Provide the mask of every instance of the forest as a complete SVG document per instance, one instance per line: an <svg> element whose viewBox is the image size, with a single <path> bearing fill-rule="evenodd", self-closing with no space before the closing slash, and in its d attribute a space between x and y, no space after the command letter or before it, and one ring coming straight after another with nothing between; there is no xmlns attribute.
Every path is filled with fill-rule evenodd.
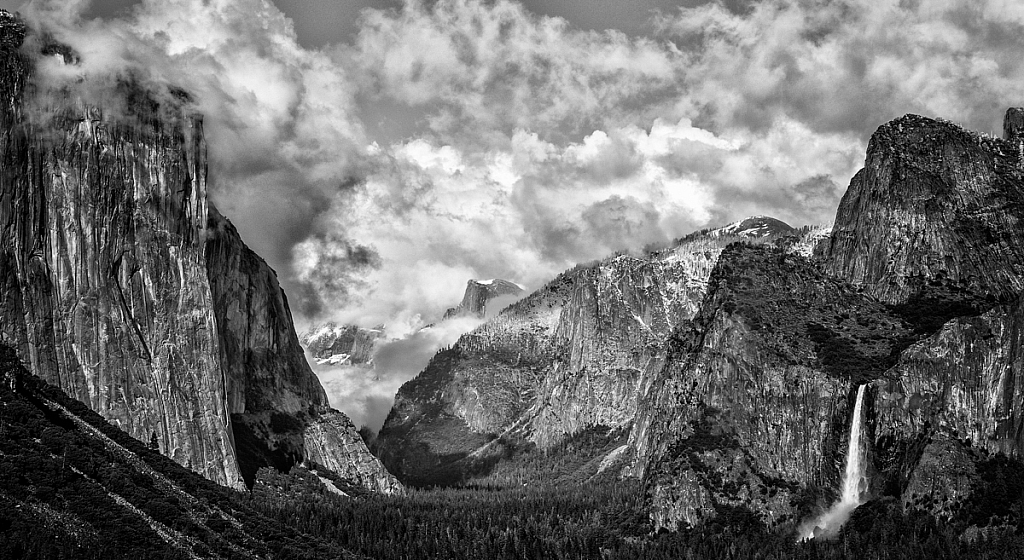
<svg viewBox="0 0 1024 560"><path fill-rule="evenodd" d="M861 558L1024 558L1024 486L1017 461L995 457L985 469L986 489L951 519L941 520L919 510L905 511L892 496L861 506L837 537L829 541L797 543L793 526L767 527L746 509L720 506L714 519L702 527L654 532L648 521L642 481L621 480L596 468L592 457L622 443L622 433L594 428L546 455L527 447L486 477L454 487L410 488L406 495L386 496L367 493L326 471L295 467L287 474L263 467L250 491L241 493L212 483L115 428L80 403L27 373L9 348L0 348L0 558L53 559L115 559L242 558L504 559ZM330 478L348 495L332 494L319 479Z"/></svg>

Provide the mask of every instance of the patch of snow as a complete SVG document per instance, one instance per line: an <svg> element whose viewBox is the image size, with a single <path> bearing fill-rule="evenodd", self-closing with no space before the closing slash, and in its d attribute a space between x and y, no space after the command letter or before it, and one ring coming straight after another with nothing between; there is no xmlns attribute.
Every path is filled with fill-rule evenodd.
<svg viewBox="0 0 1024 560"><path fill-rule="evenodd" d="M346 364L350 363L351 355L343 353L341 354L334 354L326 358L320 358L316 359L317 364L321 365L328 364L333 365Z"/></svg>

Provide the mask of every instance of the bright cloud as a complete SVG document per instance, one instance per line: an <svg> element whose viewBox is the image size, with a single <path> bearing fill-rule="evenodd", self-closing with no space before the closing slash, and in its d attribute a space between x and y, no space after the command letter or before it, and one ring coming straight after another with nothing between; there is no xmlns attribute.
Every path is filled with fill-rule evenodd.
<svg viewBox="0 0 1024 560"><path fill-rule="evenodd" d="M717 2L660 14L647 37L575 29L562 19L536 16L511 0L408 0L403 9L359 13L361 30L351 43L315 51L300 47L291 22L269 0L148 0L127 19L82 21L78 15L86 2L33 1L22 12L80 53L80 67L41 62L40 79L104 88L111 75L130 71L143 82L175 84L191 92L206 118L214 199L247 240L279 273L301 322L329 318L370 326L383 323L413 331L459 301L467 278L503 277L535 288L574 263L679 237L693 230L761 213L796 224L829 222L852 175L862 163L867 139L877 125L908 112L945 117L981 131L998 130L1003 108L1024 103L1024 10L1010 0L764 0L738 13ZM368 132L384 117L402 120L403 135L372 138Z"/></svg>

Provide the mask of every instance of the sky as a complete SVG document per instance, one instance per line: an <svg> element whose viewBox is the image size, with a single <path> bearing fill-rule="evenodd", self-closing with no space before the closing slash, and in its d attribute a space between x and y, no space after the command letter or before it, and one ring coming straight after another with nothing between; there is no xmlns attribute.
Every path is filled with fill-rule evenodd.
<svg viewBox="0 0 1024 560"><path fill-rule="evenodd" d="M749 0L668 2L660 0L434 0L0 0L80 53L82 63L71 70L41 59L37 80L74 83L100 101L113 76L130 74L148 83L178 85L192 93L209 141L211 197L247 242L278 271L300 328L329 319L366 326L384 325L396 337L432 322L460 300L467 279L501 277L535 289L564 269L620 251L661 244L699 229L765 213L796 225L829 223L876 127L907 112L941 117L983 132L999 131L1004 108L1024 104L1024 3L1012 0Z"/></svg>

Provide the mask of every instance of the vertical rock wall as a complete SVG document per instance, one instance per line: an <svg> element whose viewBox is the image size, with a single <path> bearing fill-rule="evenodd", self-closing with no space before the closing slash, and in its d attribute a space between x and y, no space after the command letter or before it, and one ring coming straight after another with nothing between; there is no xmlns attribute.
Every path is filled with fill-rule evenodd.
<svg viewBox="0 0 1024 560"><path fill-rule="evenodd" d="M32 58L20 51L26 29L17 19L0 10L0 163L0 341L18 349L33 373L58 386L136 438L148 442L155 436L161 452L217 482L239 488L264 464L284 469L306 458L306 444L316 449L317 462L337 466L374 490L401 488L373 459L348 420L330 408L323 388L304 360L284 294L272 269L243 243L232 226L206 203L207 155L201 117L188 113L188 94L158 86L141 86L129 74L112 80L102 108L82 103L71 90L40 92L32 81ZM66 46L46 46L70 65L77 61Z"/></svg>
<svg viewBox="0 0 1024 560"><path fill-rule="evenodd" d="M871 295L889 303L901 303L928 289L929 282L940 282L982 296L1013 298L1024 289L1024 174L1018 143L977 135L947 122L908 115L881 126L870 140L864 168L856 174L841 202L826 252L826 267L831 274L865 287Z"/></svg>
<svg viewBox="0 0 1024 560"><path fill-rule="evenodd" d="M5 74L0 183L0 275L5 287L2 307L5 340L21 350L33 373L65 390L135 437L148 442L154 433L164 454L220 483L237 486L240 480L231 435L226 393L219 361L220 350L203 250L206 227L206 152L201 119L188 114L170 93L160 100L127 78L113 87L126 102L122 116L82 105L67 91L65 103L51 108L26 106L21 97L30 67L13 48L18 27L9 16L2 16L5 67L19 72Z"/></svg>

